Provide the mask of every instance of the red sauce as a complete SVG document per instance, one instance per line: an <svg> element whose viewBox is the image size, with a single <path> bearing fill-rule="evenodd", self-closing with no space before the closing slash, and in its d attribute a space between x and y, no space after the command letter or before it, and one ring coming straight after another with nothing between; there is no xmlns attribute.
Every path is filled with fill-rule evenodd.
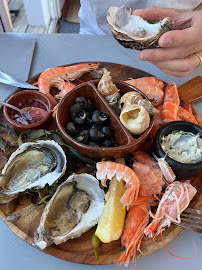
<svg viewBox="0 0 202 270"><path fill-rule="evenodd" d="M19 109L24 108L31 107L31 108L28 112L28 117L25 117L20 114L21 113L14 110L11 110L11 116L12 120L14 120L18 123L25 125L27 125L35 123L43 119L47 114L48 108L44 101L37 99L30 99L26 100L23 100L17 104L16 103L16 107L21 108Z"/></svg>

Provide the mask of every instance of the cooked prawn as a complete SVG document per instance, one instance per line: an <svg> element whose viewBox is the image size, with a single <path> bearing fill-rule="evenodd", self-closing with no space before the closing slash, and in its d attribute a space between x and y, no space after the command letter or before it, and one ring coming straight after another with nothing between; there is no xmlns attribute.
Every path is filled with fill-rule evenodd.
<svg viewBox="0 0 202 270"><path fill-rule="evenodd" d="M53 86L57 87L65 93L66 85L64 81L73 80L77 79L85 73L98 68L98 65L94 63L80 63L82 64L77 64L72 66L64 67L60 67L52 68L48 69L41 73L40 78L39 76L38 83L39 91L49 96L50 98L50 90L51 86ZM62 93L61 95L57 96L57 97L61 98Z"/></svg>
<svg viewBox="0 0 202 270"><path fill-rule="evenodd" d="M125 192L121 199L121 202L128 208L133 201L136 200L138 195L140 183L138 178L133 170L127 166L119 163L108 161L101 161L103 162L98 162L96 165L97 171L96 175L97 179L101 180L102 185L106 187L106 183L107 179L112 180L112 179L116 179L119 181L123 180L126 184L125 186L127 185Z"/></svg>
<svg viewBox="0 0 202 270"><path fill-rule="evenodd" d="M151 214L150 214L153 218L153 220L147 227L144 232L146 236L151 237L155 236L154 235L156 230L157 230L156 234L158 235L161 231L161 230L167 226L169 227L171 224L171 222L179 223L181 222L180 218L180 214L187 208L190 202L193 198L195 195L197 191L190 183L183 182L183 183L176 181L175 181L166 188L164 195L163 195L159 204L155 215Z"/></svg>
<svg viewBox="0 0 202 270"><path fill-rule="evenodd" d="M125 247L125 251L121 253L120 257L118 258L117 263L122 264L123 264L123 262L126 267L129 265L131 259L136 262L136 252L137 250L141 252L140 247L144 234L144 230L146 227L149 221L149 213L148 209L150 208L150 205L146 199L145 201L130 208L129 212L128 212L124 226L123 232L121 238L121 244Z"/></svg>
<svg viewBox="0 0 202 270"><path fill-rule="evenodd" d="M198 123L196 119L192 113L192 112L189 111L180 106L179 105L178 116L180 120L183 120L194 123L198 125Z"/></svg>
<svg viewBox="0 0 202 270"><path fill-rule="evenodd" d="M155 77L140 77L142 78L132 79L133 81L133 86L138 88L141 85L146 85L151 84L156 86L162 89L163 89L164 85L163 81ZM129 80L126 80L128 81L124 81L128 83Z"/></svg>
<svg viewBox="0 0 202 270"><path fill-rule="evenodd" d="M133 155L138 162L148 166L155 174L156 178L158 178L158 180L161 184L161 186L163 186L165 185L165 181L164 181L162 172L158 164L159 163L148 154L143 151L139 150L133 153Z"/></svg>
<svg viewBox="0 0 202 270"><path fill-rule="evenodd" d="M180 101L177 88L175 83L168 83L168 84L165 90L164 102L163 105L162 114L163 122L164 124L172 121L176 121L179 120L178 113Z"/></svg>
<svg viewBox="0 0 202 270"><path fill-rule="evenodd" d="M152 105L156 107L157 106L161 105L163 102L164 94L163 90L159 87L155 85L151 84L140 84L137 88L145 94L148 98L152 104ZM134 80L126 80L128 81L124 81L124 82L129 84L135 87L136 87L136 83L134 83Z"/></svg>
<svg viewBox="0 0 202 270"><path fill-rule="evenodd" d="M144 165L138 162L134 162L133 165L133 170L137 176L140 182L140 186L139 195L146 196L150 196L155 195L160 193L162 189L162 186L158 178L157 178L155 173L146 165Z"/></svg>

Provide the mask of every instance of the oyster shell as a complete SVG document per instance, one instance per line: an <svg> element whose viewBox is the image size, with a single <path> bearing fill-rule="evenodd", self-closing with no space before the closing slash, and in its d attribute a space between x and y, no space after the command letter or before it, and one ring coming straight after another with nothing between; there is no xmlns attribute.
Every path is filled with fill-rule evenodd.
<svg viewBox="0 0 202 270"><path fill-rule="evenodd" d="M99 183L97 179L91 175L87 174L72 174L66 181L59 186L56 192L46 206L41 217L40 223L34 235L35 245L41 249L44 249L53 243L57 245L70 239L79 237L95 225L96 225L103 210L104 206L104 191L99 187Z"/></svg>
<svg viewBox="0 0 202 270"><path fill-rule="evenodd" d="M27 190L34 188L43 188L46 184L51 185L59 179L64 173L66 169L66 158L65 154L63 150L59 144L52 140L41 140L36 142L28 142L24 143L14 152L12 154L3 169L0 178L0 204L5 203L10 201L17 197L21 193Z"/></svg>
<svg viewBox="0 0 202 270"><path fill-rule="evenodd" d="M127 48L135 49L140 50L151 48L158 47L158 41L161 35L168 31L173 29L173 23L172 19L168 17L164 19L157 23L149 23L139 16L131 15L132 11L131 7L125 6L119 7L110 7L107 14L107 21L111 29L112 33L118 42L123 46Z"/></svg>
<svg viewBox="0 0 202 270"><path fill-rule="evenodd" d="M150 122L150 118L149 114L145 108L143 106L135 104L131 104L133 105L126 106L122 111L120 115L120 120L125 127L129 130L131 134L135 135L139 135L145 131L149 126Z"/></svg>

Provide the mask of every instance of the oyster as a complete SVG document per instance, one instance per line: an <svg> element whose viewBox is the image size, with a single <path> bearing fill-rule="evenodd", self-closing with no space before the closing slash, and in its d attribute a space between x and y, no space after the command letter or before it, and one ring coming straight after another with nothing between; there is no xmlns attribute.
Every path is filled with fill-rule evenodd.
<svg viewBox="0 0 202 270"><path fill-rule="evenodd" d="M0 204L5 203L10 201L17 197L21 193L27 190L34 188L43 188L46 184L51 185L59 179L64 173L66 169L66 158L65 154L63 150L59 144L52 140L41 140L36 142L28 142L24 143L14 152L12 154L3 169L0 178Z"/></svg>
<svg viewBox="0 0 202 270"><path fill-rule="evenodd" d="M34 235L35 245L41 249L44 249L53 243L57 245L70 239L79 237L95 225L96 225L103 210L104 206L104 191L99 187L99 183L97 179L91 175L87 174L72 174L66 181L59 186L56 192L46 206L41 217L40 223Z"/></svg>
<svg viewBox="0 0 202 270"><path fill-rule="evenodd" d="M173 23L172 19L168 17L164 19L157 23L150 23L145 20L139 16L131 15L132 11L131 7L124 6L119 7L110 7L107 14L107 21L111 29L112 33L118 42L123 46L127 48L135 49L140 50L151 48L158 47L158 41L161 35L168 31L173 29Z"/></svg>

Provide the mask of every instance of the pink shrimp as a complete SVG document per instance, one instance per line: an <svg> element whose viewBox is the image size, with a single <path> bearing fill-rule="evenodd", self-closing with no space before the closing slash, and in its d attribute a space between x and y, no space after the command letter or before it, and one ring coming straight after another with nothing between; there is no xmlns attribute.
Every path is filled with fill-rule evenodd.
<svg viewBox="0 0 202 270"><path fill-rule="evenodd" d="M194 123L198 125L198 123L196 119L192 113L192 112L189 111L185 109L180 106L179 105L178 116L180 120L183 120Z"/></svg>
<svg viewBox="0 0 202 270"><path fill-rule="evenodd" d="M101 161L103 162L98 162L96 165L97 171L96 175L97 179L101 180L102 185L106 187L106 183L107 179L117 179L118 181L122 180L126 182L127 187L124 194L121 199L121 201L127 208L128 209L131 203L135 200L136 200L138 195L140 183L138 178L133 170L127 166L119 163L108 161Z"/></svg>
<svg viewBox="0 0 202 270"><path fill-rule="evenodd" d="M85 73L98 68L98 65L94 63L80 63L82 64L77 64L72 66L62 67L51 68L46 70L42 72L38 80L38 84L39 90L40 91L50 97L50 90L51 86L54 86L59 88L59 90L63 90L64 92L63 93L65 93L66 85L63 81L73 80L77 79ZM60 96L60 93L57 97L61 98L62 94Z"/></svg>
<svg viewBox="0 0 202 270"><path fill-rule="evenodd" d="M155 174L156 178L158 178L158 180L161 184L161 186L163 186L165 185L165 181L164 181L162 172L158 164L158 162L149 155L143 151L139 150L133 153L133 155L138 162L148 166Z"/></svg>
<svg viewBox="0 0 202 270"><path fill-rule="evenodd" d="M179 120L178 115L178 113L180 101L177 88L175 83L168 83L167 88L166 86L164 100L162 114L163 122L164 124L172 121L176 121Z"/></svg>
<svg viewBox="0 0 202 270"><path fill-rule="evenodd" d="M140 186L139 195L144 196L150 196L158 194L160 194L161 190L162 190L162 186L158 178L157 178L155 173L149 167L149 166L136 162L134 162L133 165L133 170L137 176L140 182Z"/></svg>
<svg viewBox="0 0 202 270"><path fill-rule="evenodd" d="M164 229L166 226L170 227L171 223L172 222L179 223L181 222L180 218L180 214L187 208L190 202L193 198L195 195L197 191L190 183L183 182L183 183L176 181L175 181L166 188L164 195L163 195L159 204L155 215L151 214L150 214L153 218L153 220L147 227L144 231L145 235L149 237L153 237L156 231L157 236L161 231L163 227Z"/></svg>
<svg viewBox="0 0 202 270"><path fill-rule="evenodd" d="M154 107L158 106L162 104L164 96L164 94L163 90L159 87L155 85L151 84L140 84L137 88L145 94L151 102ZM126 80L128 81L124 81L124 82L129 84L135 87L136 87L136 83L133 83L134 80Z"/></svg>
<svg viewBox="0 0 202 270"><path fill-rule="evenodd" d="M124 226L123 232L121 238L121 244L125 247L125 251L121 253L119 259L118 257L117 263L122 264L123 264L123 262L126 267L129 265L131 259L136 262L136 250L140 251L140 247L144 234L144 230L146 227L149 221L149 213L148 209L150 208L150 205L147 200L146 200L130 208L129 212L128 212Z"/></svg>
<svg viewBox="0 0 202 270"><path fill-rule="evenodd" d="M133 86L139 88L140 85L144 85L147 84L145 85L151 84L156 86L162 89L163 89L164 85L163 81L155 77L140 77L142 78L132 79L133 81ZM127 84L129 80L126 80L128 81L125 81Z"/></svg>

